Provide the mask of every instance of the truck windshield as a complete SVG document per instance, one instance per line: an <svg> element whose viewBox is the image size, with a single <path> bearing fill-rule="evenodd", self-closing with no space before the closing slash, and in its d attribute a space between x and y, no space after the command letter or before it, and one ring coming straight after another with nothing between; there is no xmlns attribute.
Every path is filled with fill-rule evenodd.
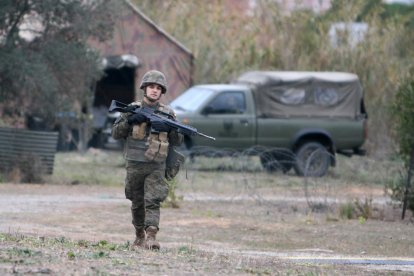
<svg viewBox="0 0 414 276"><path fill-rule="evenodd" d="M198 109L213 92L212 90L207 89L199 87L192 87L186 91L174 100L171 102L170 106L177 111L194 111Z"/></svg>

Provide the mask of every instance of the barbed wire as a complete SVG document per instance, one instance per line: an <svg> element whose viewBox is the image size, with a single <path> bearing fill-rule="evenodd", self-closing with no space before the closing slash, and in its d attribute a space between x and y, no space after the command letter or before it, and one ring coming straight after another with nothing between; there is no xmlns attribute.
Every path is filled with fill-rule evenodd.
<svg viewBox="0 0 414 276"><path fill-rule="evenodd" d="M190 184L191 191L196 194L200 189L198 182L209 184L213 189L215 200L227 200L231 201L244 200L252 200L257 204L272 207L280 206L281 202L294 200L299 204L305 204L311 211L332 211L341 202L345 200L343 191L348 183L383 184L393 179L399 170L400 162L384 161L380 164L365 157L341 158L319 148L308 153L306 158L298 161L297 156L291 152L284 149L260 147L254 147L241 151L230 149L215 149L207 147L199 147L186 153L188 157L183 169L180 181L185 181ZM274 194L283 189L283 182L293 182L300 190L294 196L286 198L282 192L280 196ZM265 195L272 187L263 189L264 183L275 183L274 190ZM334 158L341 160L341 164L332 167ZM221 197L216 195L222 190L226 190L226 196ZM319 170L328 165L328 170L321 174ZM382 169L376 169L379 165Z"/></svg>

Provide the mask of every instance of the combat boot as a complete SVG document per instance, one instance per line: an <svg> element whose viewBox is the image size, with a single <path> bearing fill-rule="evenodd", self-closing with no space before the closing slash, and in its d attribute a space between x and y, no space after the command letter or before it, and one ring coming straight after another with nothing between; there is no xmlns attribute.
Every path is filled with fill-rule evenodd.
<svg viewBox="0 0 414 276"><path fill-rule="evenodd" d="M136 234L136 238L132 246L134 249L134 247L145 248L146 238L146 234L144 228L145 227L136 227L135 230Z"/></svg>
<svg viewBox="0 0 414 276"><path fill-rule="evenodd" d="M160 249L160 245L158 241L156 241L156 235L158 231L158 228L154 226L150 226L146 228L146 232L147 236L145 244L145 248L151 250L158 250Z"/></svg>

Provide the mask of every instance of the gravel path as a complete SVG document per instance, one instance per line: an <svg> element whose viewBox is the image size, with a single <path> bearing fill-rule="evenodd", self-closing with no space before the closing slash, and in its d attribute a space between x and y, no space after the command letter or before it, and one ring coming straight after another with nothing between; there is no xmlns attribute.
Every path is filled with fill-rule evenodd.
<svg viewBox="0 0 414 276"><path fill-rule="evenodd" d="M6 184L0 184L0 232L6 233L15 232L31 235L46 236L46 235L57 236L61 235L73 239L84 239L88 240L107 239L117 242L121 242L131 238L129 227L125 222L129 220L129 203L124 197L122 187L105 187L77 185L73 186ZM374 270L382 270L414 272L414 258L358 256L341 255L324 249L292 250L280 252L235 249L202 244L193 244L197 249L209 252L240 255L250 257L270 257L290 262L316 264L342 264L370 267ZM184 195L184 200L189 202L210 201L227 201L250 202L254 198L247 196L231 197L200 194L193 193ZM305 198L263 197L268 201L275 201L304 202ZM166 248L172 248L177 245L168 241L163 243ZM95 216L93 210L100 210L99 215ZM101 231L109 227L115 230ZM109 221L104 218L111 217ZM114 217L114 211L118 214ZM102 221L108 223L103 225Z"/></svg>

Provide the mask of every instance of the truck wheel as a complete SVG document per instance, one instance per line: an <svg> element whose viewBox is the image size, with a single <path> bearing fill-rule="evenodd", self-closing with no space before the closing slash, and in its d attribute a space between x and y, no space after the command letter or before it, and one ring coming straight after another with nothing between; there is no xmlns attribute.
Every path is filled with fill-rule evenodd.
<svg viewBox="0 0 414 276"><path fill-rule="evenodd" d="M323 145L317 142L306 142L299 147L296 151L296 161L294 165L294 169L297 175L301 176L305 176L318 177L324 176L329 168L331 161L331 155Z"/></svg>
<svg viewBox="0 0 414 276"><path fill-rule="evenodd" d="M292 153L282 149L281 150L277 150L267 151L262 153L260 156L260 160L262 165L265 170L269 172L282 171L283 173L287 173L292 167L294 162L293 163Z"/></svg>

